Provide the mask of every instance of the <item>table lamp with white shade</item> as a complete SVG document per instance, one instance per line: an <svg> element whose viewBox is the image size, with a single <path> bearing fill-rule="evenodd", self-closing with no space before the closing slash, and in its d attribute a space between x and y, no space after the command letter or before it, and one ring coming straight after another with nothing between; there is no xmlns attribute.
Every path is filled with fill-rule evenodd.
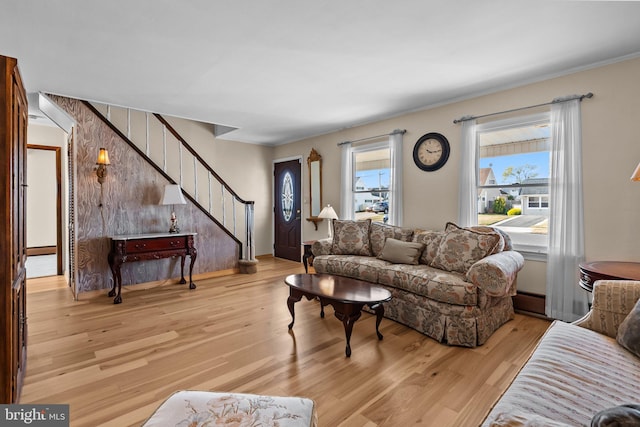
<svg viewBox="0 0 640 427"><path fill-rule="evenodd" d="M333 230L332 223L333 219L338 219L338 216L332 206L328 204L326 207L324 207L318 215L318 218L327 219L328 221L328 236L329 238L333 237Z"/></svg>
<svg viewBox="0 0 640 427"><path fill-rule="evenodd" d="M182 193L181 187L176 184L165 185L163 196L159 204L162 205L171 205L171 225L168 233L177 233L181 231L178 225L178 221L175 214L173 205L178 204L186 204L186 201Z"/></svg>

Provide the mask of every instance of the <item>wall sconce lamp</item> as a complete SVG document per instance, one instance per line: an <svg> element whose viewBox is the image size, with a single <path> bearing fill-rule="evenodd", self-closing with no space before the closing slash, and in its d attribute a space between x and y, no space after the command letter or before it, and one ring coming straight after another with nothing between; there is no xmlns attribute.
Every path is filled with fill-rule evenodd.
<svg viewBox="0 0 640 427"><path fill-rule="evenodd" d="M637 166L630 179L633 181L640 181L640 162Z"/></svg>
<svg viewBox="0 0 640 427"><path fill-rule="evenodd" d="M98 166L96 172L98 179L99 184L102 185L106 179L107 171L106 165L110 165L108 151L104 148L100 148L99 151L98 158L96 163Z"/></svg>
<svg viewBox="0 0 640 427"><path fill-rule="evenodd" d="M338 219L338 216L332 206L330 205L325 206L318 215L318 218L328 219L328 236L330 239L333 235L332 219Z"/></svg>
<svg viewBox="0 0 640 427"><path fill-rule="evenodd" d="M159 204L162 205L172 205L171 209L170 226L169 233L177 233L181 231L178 225L178 221L175 214L173 205L178 204L186 204L186 201L182 193L181 187L176 184L171 184L169 185L165 185L164 190L163 196Z"/></svg>

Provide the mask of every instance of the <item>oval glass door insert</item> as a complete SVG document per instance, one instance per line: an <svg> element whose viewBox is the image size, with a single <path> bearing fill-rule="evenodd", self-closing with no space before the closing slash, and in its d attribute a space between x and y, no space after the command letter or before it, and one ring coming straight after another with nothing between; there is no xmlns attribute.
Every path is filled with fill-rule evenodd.
<svg viewBox="0 0 640 427"><path fill-rule="evenodd" d="M290 172L286 172L283 177L283 180L281 194L281 206L283 217L286 222L290 221L293 215L294 203L293 177Z"/></svg>

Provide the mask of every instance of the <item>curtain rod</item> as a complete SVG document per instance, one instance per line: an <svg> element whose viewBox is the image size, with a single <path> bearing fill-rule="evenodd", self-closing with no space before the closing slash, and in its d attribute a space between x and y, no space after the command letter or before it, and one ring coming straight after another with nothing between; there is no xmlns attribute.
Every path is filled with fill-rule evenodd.
<svg viewBox="0 0 640 427"><path fill-rule="evenodd" d="M453 120L453 123L456 124L466 121L481 118L502 114L519 111L521 110L534 108L573 100L578 99L581 101L585 98L592 98L594 95L590 92L583 95L573 95L565 97L557 98L550 102L529 106L517 108L509 110L482 115L476 116L464 116L459 119Z"/></svg>
<svg viewBox="0 0 640 427"><path fill-rule="evenodd" d="M406 129L396 129L391 132L387 134L383 134L364 138L359 139L351 141L345 141L337 143L338 146L351 143L360 142L373 139L379 138L385 136L389 136L397 134L402 134L406 133Z"/></svg>

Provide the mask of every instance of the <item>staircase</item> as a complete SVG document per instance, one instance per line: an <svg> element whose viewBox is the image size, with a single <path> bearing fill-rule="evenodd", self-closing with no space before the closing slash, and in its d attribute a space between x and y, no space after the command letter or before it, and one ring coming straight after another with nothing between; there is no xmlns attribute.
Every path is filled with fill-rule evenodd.
<svg viewBox="0 0 640 427"><path fill-rule="evenodd" d="M171 183L180 185L184 196L207 215L240 245L243 261L255 261L254 222L254 202L242 199L207 163L170 124L165 118L158 114L121 107L84 101L85 105L89 108Z"/></svg>

